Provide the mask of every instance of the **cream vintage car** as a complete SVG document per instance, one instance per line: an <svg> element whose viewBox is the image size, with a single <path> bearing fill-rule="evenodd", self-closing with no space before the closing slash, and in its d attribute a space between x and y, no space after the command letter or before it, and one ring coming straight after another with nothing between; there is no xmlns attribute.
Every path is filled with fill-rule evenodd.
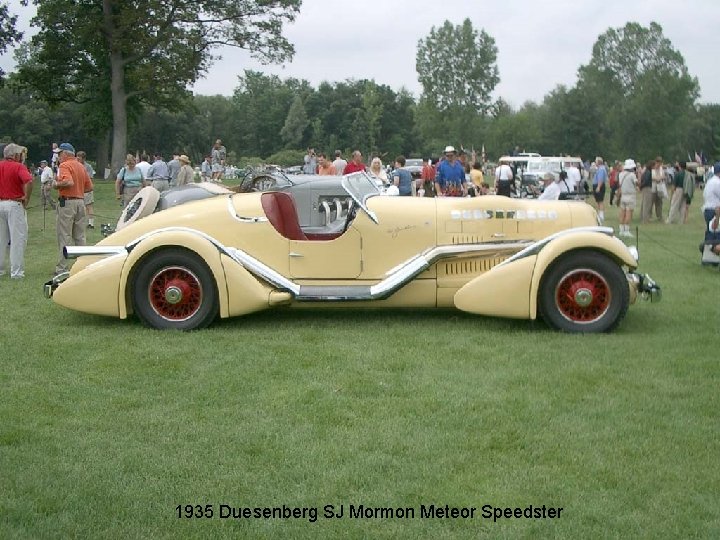
<svg viewBox="0 0 720 540"><path fill-rule="evenodd" d="M362 172L343 177L342 184L353 204L337 218L343 221L307 231L299 225L295 201L288 192L224 194L157 212L112 234L94 246L66 248L68 258L77 258L69 273L45 284L45 293L58 304L79 311L124 319L133 314L153 328L190 330L205 327L216 319L244 315L262 310L340 304L348 308L454 308L482 315L528 319L543 318L551 327L570 332L604 332L616 328L638 295L659 300L661 290L649 277L636 273L638 253L613 236L611 229L598 226L595 210L583 202L522 200L493 196L470 198L422 198L381 196L375 181Z"/></svg>

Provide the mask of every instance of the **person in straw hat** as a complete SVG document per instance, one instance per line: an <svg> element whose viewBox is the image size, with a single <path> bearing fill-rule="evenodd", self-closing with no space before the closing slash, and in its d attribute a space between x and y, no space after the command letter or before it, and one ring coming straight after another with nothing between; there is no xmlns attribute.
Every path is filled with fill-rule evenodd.
<svg viewBox="0 0 720 540"><path fill-rule="evenodd" d="M175 184L176 186L180 186L188 184L194 183L194 171L190 164L190 160L187 155L182 155L178 156L178 161L181 163L181 167L176 179Z"/></svg>
<svg viewBox="0 0 720 540"><path fill-rule="evenodd" d="M636 173L636 162L632 159L626 159L623 166L623 170L618 176L618 192L620 199L618 205L620 209L619 216L619 236L631 237L630 226L634 209L636 205L636 201L638 189L638 179Z"/></svg>

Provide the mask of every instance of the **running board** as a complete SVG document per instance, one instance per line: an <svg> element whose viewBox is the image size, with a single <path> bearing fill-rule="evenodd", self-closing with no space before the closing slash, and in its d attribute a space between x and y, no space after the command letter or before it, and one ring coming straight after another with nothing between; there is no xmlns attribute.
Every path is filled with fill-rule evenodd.
<svg viewBox="0 0 720 540"><path fill-rule="evenodd" d="M234 248L225 248L226 253L252 273L280 290L287 290L293 294L295 301L308 302L334 302L380 300L389 297L442 258L474 256L478 255L495 256L508 253L515 253L531 245L531 241L521 240L509 242L493 242L481 244L465 244L438 246L427 250L407 260L389 271L384 279L373 285L301 285L281 275L245 252Z"/></svg>

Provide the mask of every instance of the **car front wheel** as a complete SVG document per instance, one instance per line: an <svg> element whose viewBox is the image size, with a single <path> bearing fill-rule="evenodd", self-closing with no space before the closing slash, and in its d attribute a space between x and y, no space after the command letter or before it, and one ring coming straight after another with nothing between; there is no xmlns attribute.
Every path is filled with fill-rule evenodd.
<svg viewBox="0 0 720 540"><path fill-rule="evenodd" d="M135 275L132 294L134 311L145 325L158 329L192 330L205 327L213 321L218 313L218 295L212 273L203 260L193 253L182 249L167 249L150 255L142 263Z"/></svg>
<svg viewBox="0 0 720 540"><path fill-rule="evenodd" d="M583 333L609 332L615 328L626 314L629 303L629 287L624 273L618 264L604 254L591 251L580 251L563 256L549 268L541 283L539 302L540 312L543 318L550 326L566 332Z"/></svg>

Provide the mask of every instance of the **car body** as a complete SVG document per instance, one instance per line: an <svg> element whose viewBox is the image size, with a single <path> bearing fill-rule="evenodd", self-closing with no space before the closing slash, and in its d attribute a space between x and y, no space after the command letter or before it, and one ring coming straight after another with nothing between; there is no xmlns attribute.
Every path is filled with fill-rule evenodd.
<svg viewBox="0 0 720 540"><path fill-rule="evenodd" d="M93 246L66 247L67 257L77 258L69 273L46 283L44 292L58 304L79 311L124 319L134 312L149 327L188 330L208 326L217 316L223 318L287 306L316 308L333 304L348 307L453 308L484 315L529 319L541 316L552 326L570 332L596 332L614 329L638 294L659 299L660 290L650 278L636 273L637 254L612 235L612 229L599 227L594 209L582 202L521 200L495 196L468 198L384 197L373 180L361 172L343 177L341 185L352 202L341 227L300 227L293 195L283 191L226 194L170 208L125 227Z"/></svg>

